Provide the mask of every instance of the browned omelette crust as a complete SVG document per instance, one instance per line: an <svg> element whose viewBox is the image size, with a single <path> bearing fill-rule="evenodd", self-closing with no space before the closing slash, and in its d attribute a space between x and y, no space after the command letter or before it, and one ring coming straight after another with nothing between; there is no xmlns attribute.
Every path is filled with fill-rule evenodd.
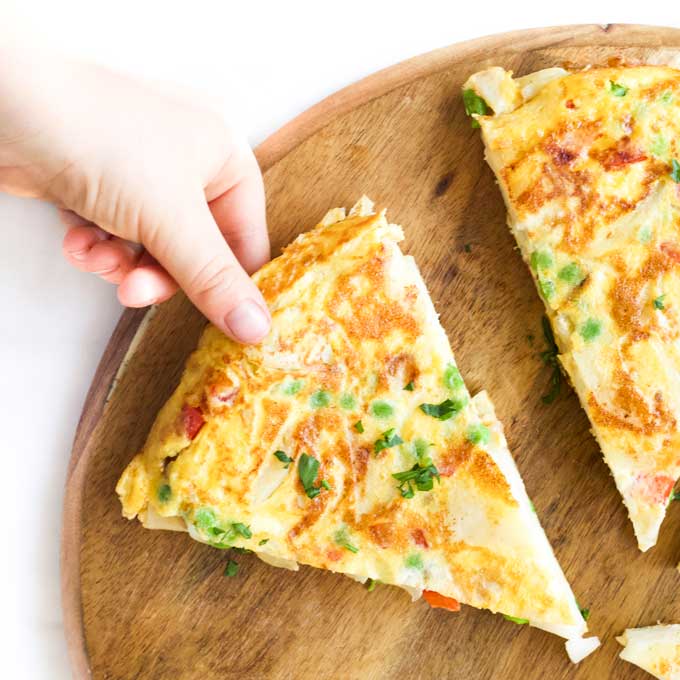
<svg viewBox="0 0 680 680"><path fill-rule="evenodd" d="M561 359L589 415L597 437L631 513L641 547L653 544L675 481L680 475L680 341L680 167L672 163L680 158L680 72L669 67L623 67L595 68L567 75L545 85L537 95L512 112L480 118L489 160L500 180L509 208L511 225L548 308L562 354Z"/></svg>
<svg viewBox="0 0 680 680"><path fill-rule="evenodd" d="M272 311L272 332L260 347L237 346L212 326L207 328L177 390L160 413L142 452L133 460L117 485L126 517L149 514L184 518L195 538L214 544L224 541L220 531L238 523L248 527L248 536L232 534L229 543L275 557L421 590L428 589L476 606L580 631L584 628L572 595L538 524L504 441L502 430L485 396L471 401L415 266L396 246L402 231L377 214L352 217L305 234L254 277ZM392 476L430 458L440 474L428 491L415 490L412 498L402 497ZM318 459L317 496L309 498L298 472L303 452ZM446 421L427 415L418 407L424 403L438 404L453 399L460 412ZM377 451L376 442L392 430L403 442ZM486 441L469 442L470 428L484 426ZM273 454L278 450L294 460L288 467ZM513 489L506 477L511 470Z"/></svg>

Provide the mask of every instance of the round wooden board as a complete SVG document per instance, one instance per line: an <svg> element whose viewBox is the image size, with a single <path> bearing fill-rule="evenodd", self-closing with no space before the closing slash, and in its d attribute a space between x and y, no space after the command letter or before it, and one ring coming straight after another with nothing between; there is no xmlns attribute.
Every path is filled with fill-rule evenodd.
<svg viewBox="0 0 680 680"><path fill-rule="evenodd" d="M581 604L591 608L590 628L604 639L603 648L575 668L568 662L561 639L466 606L457 615L434 609L394 588L378 587L373 593L342 576L307 568L294 573L268 567L252 556L239 556L239 577L222 578L226 555L175 533L149 531L122 518L113 487L125 465L142 444L158 409L170 394L205 322L180 295L145 318L141 311L126 311L105 353L87 399L75 441L67 485L64 521L62 567L65 624L76 676L110 680L245 678L453 678L478 679L641 678L649 676L617 659L619 648L613 637L627 627L680 619L679 576L674 567L680 555L680 513L671 509L657 546L645 555L638 552L626 513L574 394L567 387L551 406L540 402L551 373L537 357L544 344L540 328L542 306L507 229L502 198L483 159L482 145L461 106L460 87L470 73L496 63L521 74L565 62L579 66L607 62L611 57L666 63L680 52L680 29L609 25L538 29L479 39L433 52L378 73L328 98L274 134L256 151L265 173L274 254L300 232L313 226L330 206L349 206L364 192L406 229L405 249L418 261L471 391L487 388L505 425L509 443L548 536Z"/></svg>

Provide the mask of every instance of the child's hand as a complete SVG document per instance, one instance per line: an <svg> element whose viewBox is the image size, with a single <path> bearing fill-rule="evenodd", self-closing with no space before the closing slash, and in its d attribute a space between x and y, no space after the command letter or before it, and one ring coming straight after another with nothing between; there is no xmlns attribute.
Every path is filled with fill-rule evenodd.
<svg viewBox="0 0 680 680"><path fill-rule="evenodd" d="M228 131L220 117L187 100L164 95L140 83L95 66L0 50L0 190L49 200L60 206L63 221L69 226L62 248L71 265L118 285L118 297L125 306L139 307L166 300L180 285L200 310L228 335L243 342L257 342L269 330L270 318L261 294L245 272L253 272L269 259L262 178L256 161L245 140Z"/></svg>

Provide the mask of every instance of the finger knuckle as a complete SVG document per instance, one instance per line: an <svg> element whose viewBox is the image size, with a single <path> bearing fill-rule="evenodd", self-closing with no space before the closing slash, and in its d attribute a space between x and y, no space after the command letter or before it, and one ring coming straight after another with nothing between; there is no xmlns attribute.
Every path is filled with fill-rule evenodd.
<svg viewBox="0 0 680 680"><path fill-rule="evenodd" d="M237 286L240 277L236 266L231 263L223 256L215 256L207 262L195 273L190 282L189 287L199 299L203 299L213 297L216 295L228 295L233 293Z"/></svg>

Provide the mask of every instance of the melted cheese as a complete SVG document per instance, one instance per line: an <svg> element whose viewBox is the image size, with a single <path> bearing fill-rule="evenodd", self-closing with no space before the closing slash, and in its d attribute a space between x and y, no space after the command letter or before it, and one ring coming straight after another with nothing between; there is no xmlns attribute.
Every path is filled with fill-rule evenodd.
<svg viewBox="0 0 680 680"><path fill-rule="evenodd" d="M629 511L641 551L654 546L675 480L680 476L680 183L672 161L680 158L680 71L664 67L642 66L592 69L538 80L540 85L501 115L478 116L489 162L497 176L509 210L508 223L532 272L551 319L561 354L561 361L591 421L594 432ZM475 75L465 87L475 87Z"/></svg>
<svg viewBox="0 0 680 680"><path fill-rule="evenodd" d="M680 680L680 624L660 625L634 629L628 629L617 639L624 647L620 654L620 658L638 666L651 674L660 680Z"/></svg>
<svg viewBox="0 0 680 680"><path fill-rule="evenodd" d="M502 612L570 639L587 630L572 593L535 515L487 394L471 398L457 370L450 346L413 259L399 250L402 231L364 200L345 218L344 211L332 210L316 229L301 236L254 277L272 312L272 331L259 347L238 346L213 327L207 328L175 392L159 414L144 447L124 472L117 487L126 517L158 521L157 516L183 521L194 539L252 549L268 563L295 569L298 563L343 573L362 582L369 578L402 587L416 597L428 589L473 606ZM413 488L413 497L404 497L393 474L430 463L438 470L431 490ZM320 465L312 499L304 490L299 473L303 454L313 455ZM448 399L457 405L455 416L441 420L422 411L421 404L439 404ZM379 451L375 446L393 433L401 440Z"/></svg>

